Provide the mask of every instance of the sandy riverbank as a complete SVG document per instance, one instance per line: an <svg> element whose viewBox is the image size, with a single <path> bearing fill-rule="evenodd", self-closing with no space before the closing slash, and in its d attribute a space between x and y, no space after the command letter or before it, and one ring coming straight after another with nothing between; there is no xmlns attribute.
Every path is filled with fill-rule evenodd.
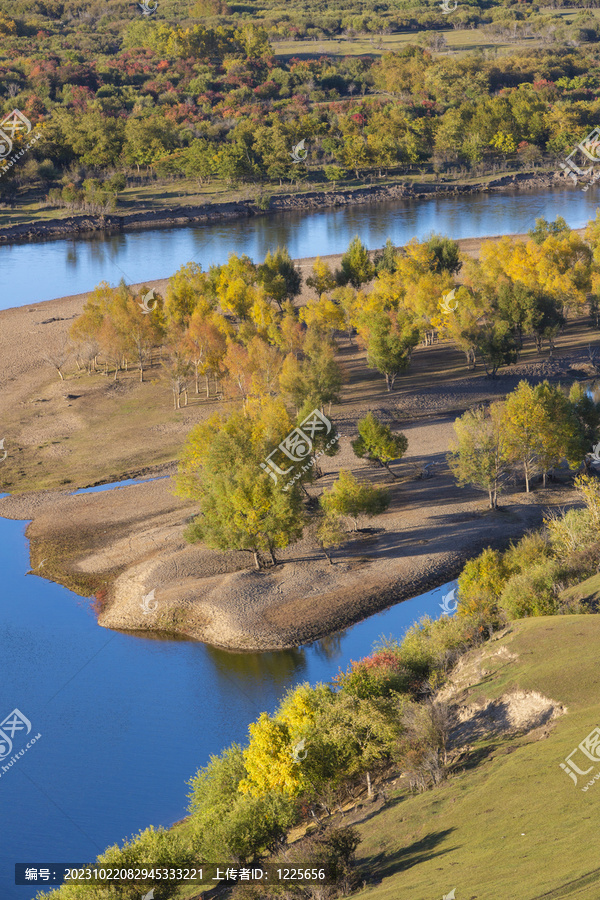
<svg viewBox="0 0 600 900"><path fill-rule="evenodd" d="M65 489L15 494L0 500L0 516L30 520L31 569L86 596L97 594L103 607L98 623L109 628L151 632L166 630L230 649L263 650L290 647L328 635L392 604L439 585L457 575L463 561L489 544L501 546L541 523L544 508L568 506L575 498L570 486L557 484L527 496L515 485L501 498L502 510L489 512L485 496L471 489L457 487L444 459L453 438L453 420L463 409L510 392L522 375L568 379L586 376L585 349L590 339L589 323L575 322L561 335L552 361L528 351L521 362L491 382L481 371L467 372L462 355L447 343L415 350L411 367L393 394L386 393L383 380L364 366L364 354L353 345L343 345L339 354L348 376L343 398L331 413L341 434L339 455L324 459L324 476L312 490L330 486L340 468L350 468L359 476L391 489L391 508L336 551L331 566L307 533L304 540L278 555L279 565L256 573L248 552L219 553L184 543L182 526L197 509L173 495L174 458L191 426L215 411L215 404L197 400L175 414L167 401L164 407L155 382L140 384L132 372L114 386L112 379L69 371L61 382L44 358L50 348L59 347L73 318L81 312L86 294L0 312L0 350L4 388L0 398L0 419L8 424L6 445L10 452L0 475L28 473L19 485L34 483L40 469L54 473L49 483L69 483L69 488L145 473L166 478L113 491L74 496ZM356 435L356 423L368 410L408 436L408 452L395 468L399 480L355 457L349 443ZM477 255L482 240L461 241L462 252ZM115 416L127 404L126 420L134 420L129 433ZM133 411L148 399L148 405L138 421ZM430 464L431 478L419 478L425 464ZM297 260L298 265L309 268L313 260ZM164 291L165 281L147 285ZM340 256L327 259L335 266Z"/></svg>

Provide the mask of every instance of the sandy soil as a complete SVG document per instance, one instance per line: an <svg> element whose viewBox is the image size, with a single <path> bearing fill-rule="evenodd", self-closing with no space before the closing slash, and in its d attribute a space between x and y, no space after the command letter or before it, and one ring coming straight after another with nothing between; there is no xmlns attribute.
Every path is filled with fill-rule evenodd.
<svg viewBox="0 0 600 900"><path fill-rule="evenodd" d="M453 437L453 418L467 407L507 394L524 374L532 378L585 375L584 347L591 337L585 322L561 336L554 360L540 359L535 354L494 381L467 372L460 355L447 343L416 349L410 371L397 393L387 394L378 375L364 368L364 355L350 345L342 346L340 355L349 377L342 401L331 413L341 435L339 455L324 459L324 477L310 489L316 494L331 484L342 466L391 490L392 502L387 513L368 523L335 552L331 566L308 536L278 556L279 566L256 572L249 553L219 553L184 543L182 526L197 510L173 495L174 462L145 467L149 474L165 476L158 480L109 492L76 495L56 490L11 495L0 501L0 516L29 520L32 575L49 577L86 596L96 594L103 606L98 622L105 627L137 631L171 631L229 649L260 650L290 647L325 636L404 599L437 586L457 575L464 560L488 545L501 546L541 523L543 510L551 506L567 507L575 501L573 489L560 483L526 496L516 484L501 499L502 509L491 513L481 492L456 486L444 459ZM21 426L20 441L42 444L46 439L69 475L68 444L51 438L76 436L88 420L70 392L70 381L58 381L44 357L61 343L73 318L81 312L86 294L0 312L0 358L3 371L0 416L22 414L34 403L41 402L35 421ZM387 472L355 458L349 442L356 436L356 421L370 409L409 439L408 452L394 468L399 478L392 482ZM193 422L207 414L199 408L184 411L171 430L179 445ZM142 469L128 450L114 461L122 478ZM157 454L165 435L159 429L151 438L150 455ZM462 241L462 250L476 255L482 241ZM147 284L164 291L165 281ZM426 463L431 477L421 477ZM313 261L298 260L307 269ZM327 257L335 265L340 257Z"/></svg>

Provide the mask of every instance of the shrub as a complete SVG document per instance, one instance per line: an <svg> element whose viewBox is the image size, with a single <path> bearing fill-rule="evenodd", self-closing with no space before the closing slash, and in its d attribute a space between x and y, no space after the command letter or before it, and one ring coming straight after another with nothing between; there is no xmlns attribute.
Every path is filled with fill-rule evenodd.
<svg viewBox="0 0 600 900"><path fill-rule="evenodd" d="M508 614L511 618L516 619L531 616L554 615L558 609L556 583L560 567L556 560L547 559L521 572L515 574L509 579L502 592L500 599L500 605Z"/></svg>
<svg viewBox="0 0 600 900"><path fill-rule="evenodd" d="M305 838L286 848L285 853L278 853L268 860L273 867L326 870L328 881L326 885L304 885L300 883L288 886L284 889L286 897L311 898L317 897L324 900L347 894L354 888L357 877L353 875L352 866L356 849L361 840L356 829L348 827L330 829L326 834ZM231 896L237 900L268 900L282 897L281 886L266 883L254 885L239 883L233 889Z"/></svg>
<svg viewBox="0 0 600 900"><path fill-rule="evenodd" d="M502 554L488 547L476 558L467 562L458 578L459 592L458 616L473 616L487 621L498 622L498 600L508 576Z"/></svg>
<svg viewBox="0 0 600 900"><path fill-rule="evenodd" d="M406 710L404 715L405 735L400 747L400 753L403 770L408 777L411 790L423 791L432 785L439 784L446 776L447 748L449 738L451 721L448 705L436 701L419 704L413 703Z"/></svg>
<svg viewBox="0 0 600 900"><path fill-rule="evenodd" d="M370 699L376 697L388 697L393 692L407 692L410 687L411 674L404 665L399 648L390 646L377 651L370 656L357 661L352 661L345 673L341 673L334 679L334 683L344 691L362 699Z"/></svg>
<svg viewBox="0 0 600 900"><path fill-rule="evenodd" d="M598 538L598 529L594 526L588 509L572 509L560 516L552 513L544 520L548 533L553 553L560 559L566 560L575 552L595 542Z"/></svg>
<svg viewBox="0 0 600 900"><path fill-rule="evenodd" d="M426 616L407 630L400 647L404 664L412 676L412 681L414 685L425 679L430 678L436 672L444 673L466 649L478 639L477 625L473 620L454 616L443 616L438 621Z"/></svg>
<svg viewBox="0 0 600 900"><path fill-rule="evenodd" d="M503 562L506 572L512 574L527 570L528 568L549 558L551 551L547 535L539 531L526 534L516 545L512 544L504 555Z"/></svg>

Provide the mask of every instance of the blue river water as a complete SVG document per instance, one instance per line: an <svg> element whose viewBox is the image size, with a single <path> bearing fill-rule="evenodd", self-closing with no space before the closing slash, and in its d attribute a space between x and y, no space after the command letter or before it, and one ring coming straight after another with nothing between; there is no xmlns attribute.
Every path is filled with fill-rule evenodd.
<svg viewBox="0 0 600 900"><path fill-rule="evenodd" d="M4 772L0 761L0 799L4 823L1 845L0 896L3 900L35 897L34 888L14 887L14 862L81 862L93 860L104 848L152 824L170 825L185 815L187 780L214 754L233 741L245 742L248 724L263 711L273 711L287 688L302 682L328 681L353 659L366 655L382 635L401 636L406 628L423 615L439 616L444 587L389 609L327 639L296 650L257 654L233 654L190 641L146 638L100 629L88 602L60 586L25 572L29 569L29 547L24 534L26 523L0 519L0 557L3 575L0 593L0 643L3 657L0 719L18 708L32 724L31 736L42 736ZM26 741L16 733L14 750L21 750Z"/></svg>
<svg viewBox="0 0 600 900"><path fill-rule="evenodd" d="M122 278L129 284L170 276L179 266L192 260L201 263L205 270L210 264L225 262L231 252L246 253L255 261L262 261L268 250L280 245L287 246L291 256L296 259L343 252L356 233L370 249L381 248L389 236L395 245L404 244L414 237L423 239L434 230L455 239L527 232L539 216L552 220L561 214L572 228L583 227L596 213L600 187L596 185L585 193L577 187L562 186L540 191L479 194L397 201L312 211L298 211L192 227L180 227L0 246L0 261L4 289L0 298L1 309L88 291L103 279L115 286Z"/></svg>

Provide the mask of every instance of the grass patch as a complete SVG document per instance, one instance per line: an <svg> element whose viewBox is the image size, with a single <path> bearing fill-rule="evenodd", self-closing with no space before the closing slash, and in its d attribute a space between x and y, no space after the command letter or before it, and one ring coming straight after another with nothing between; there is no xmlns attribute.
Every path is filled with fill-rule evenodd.
<svg viewBox="0 0 600 900"><path fill-rule="evenodd" d="M567 616L522 620L512 625L508 634L490 643L490 651L505 646L518 657L469 691L468 703L481 699L496 699L512 688L537 691L567 706L568 714L559 718L542 741L531 736L480 741L473 746L476 766L466 767L439 788L417 796L396 793L389 807L359 827L363 841L356 855L366 878L381 882L363 889L361 898L426 900L441 897L455 888L459 900L537 900L562 897L596 900L599 873L594 852L600 788L594 787L584 795L558 766L600 720L600 700L598 694L597 649L600 638L600 618L593 616Z"/></svg>

